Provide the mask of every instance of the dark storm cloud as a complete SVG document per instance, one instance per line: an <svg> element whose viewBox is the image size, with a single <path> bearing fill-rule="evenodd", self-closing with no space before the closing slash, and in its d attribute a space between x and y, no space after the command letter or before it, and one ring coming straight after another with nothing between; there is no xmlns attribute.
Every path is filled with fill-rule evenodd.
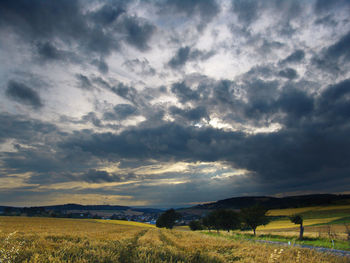
<svg viewBox="0 0 350 263"><path fill-rule="evenodd" d="M121 27L121 31L126 33L127 37L126 38L126 42L133 46L142 51L149 49L148 42L151 38L156 29L156 27L148 22L137 18L138 17L126 16L124 18L119 25Z"/></svg>
<svg viewBox="0 0 350 263"><path fill-rule="evenodd" d="M253 172L256 179L275 185L283 185L287 190L292 181L300 185L316 180L332 180L327 175L328 171L333 171L338 180L346 178L350 167L346 161L350 156L350 141L347 135L350 129L344 123L348 123L350 104L343 96L349 93L348 89L350 81L347 80L327 88L316 101L304 92L291 87L285 87L279 97L272 101L271 104L274 110L286 113L285 127L277 132L263 134L247 135L243 133L210 128L197 128L167 123L157 127L132 129L116 135L110 134L95 134L82 140L80 135L63 144L64 148L76 147L97 156L114 156L122 158L135 158L139 160L154 158L161 161L171 160L194 161L228 161L235 167L243 168ZM329 126L330 121L337 113L337 119Z"/></svg>
<svg viewBox="0 0 350 263"><path fill-rule="evenodd" d="M172 14L176 13L185 15L188 17L195 15L199 15L201 21L201 25L199 25L199 29L202 29L204 25L210 22L220 11L220 7L215 0L204 0L200 1L192 0L167 0L159 3L160 13Z"/></svg>
<svg viewBox="0 0 350 263"><path fill-rule="evenodd" d="M184 109L179 108L175 106L171 106L169 110L172 115L178 118L183 119L183 118L190 121L199 121L203 118L207 120L209 119L209 117L205 107L198 107L191 109L186 108Z"/></svg>
<svg viewBox="0 0 350 263"><path fill-rule="evenodd" d="M76 77L77 78L79 83L78 87L82 89L89 90L90 90L94 87L93 86L91 82L88 77L82 74L77 74Z"/></svg>
<svg viewBox="0 0 350 263"><path fill-rule="evenodd" d="M291 54L287 57L281 61L281 63L282 65L292 63L296 63L300 62L304 59L305 55L305 52L303 50L299 49L297 50L296 50Z"/></svg>
<svg viewBox="0 0 350 263"><path fill-rule="evenodd" d="M317 0L314 7L316 13L319 13L328 12L333 9L337 8L341 8L348 7L350 6L349 0L326 1L328 0Z"/></svg>
<svg viewBox="0 0 350 263"><path fill-rule="evenodd" d="M197 91L193 90L189 87L183 82L179 82L181 83L176 83L172 85L171 89L172 93L174 93L180 101L180 102L185 103L188 101L197 100L199 99L199 95Z"/></svg>
<svg viewBox="0 0 350 263"><path fill-rule="evenodd" d="M197 49L192 49L191 47L187 46L179 48L173 58L169 61L168 65L173 68L176 68L181 67L186 64L186 62L190 61L203 60L201 61L208 59L215 54L213 53L215 52L204 52Z"/></svg>
<svg viewBox="0 0 350 263"><path fill-rule="evenodd" d="M17 115L13 115L6 113L0 113L0 121L2 124L0 131L0 143L8 139L16 139L20 143L28 144L35 143L39 141L45 141L45 140L49 134L55 134L57 137L58 129L54 124L42 122L43 121L37 120L29 119L25 116ZM60 134L63 135L64 133Z"/></svg>
<svg viewBox="0 0 350 263"><path fill-rule="evenodd" d="M108 182L112 182L114 181L112 176L107 172L105 171L101 171L93 169L90 169L82 178L84 181L94 183Z"/></svg>
<svg viewBox="0 0 350 263"><path fill-rule="evenodd" d="M124 120L131 116L134 116L139 114L139 113L136 107L133 106L128 104L117 104L113 109L113 111L104 113L104 116L103 116L105 120Z"/></svg>
<svg viewBox="0 0 350 263"><path fill-rule="evenodd" d="M233 11L237 14L239 20L244 23L249 25L251 23L255 20L257 19L259 12L259 2L255 0L233 0L232 3L232 7Z"/></svg>
<svg viewBox="0 0 350 263"><path fill-rule="evenodd" d="M249 25L259 18L259 17L264 11L269 10L279 14L283 14L283 18L284 26L288 26L289 21L299 16L303 11L299 1L287 1L269 0L265 1L249 0L232 0L232 10L237 16L239 21L245 25Z"/></svg>
<svg viewBox="0 0 350 263"><path fill-rule="evenodd" d="M278 75L284 78L290 79L294 79L298 77L297 71L292 68L287 68L282 70L280 70Z"/></svg>
<svg viewBox="0 0 350 263"><path fill-rule="evenodd" d="M338 41L329 47L327 49L325 54L327 58L336 59L344 58L345 61L349 61L350 59L350 48L349 50L350 42L350 30L346 35L342 36Z"/></svg>
<svg viewBox="0 0 350 263"><path fill-rule="evenodd" d="M314 99L301 90L295 88L286 86L283 90L280 96L276 102L275 101L275 106L287 114L286 120L289 124L287 125L294 125L299 122L301 118L306 117L313 112L314 108Z"/></svg>
<svg viewBox="0 0 350 263"><path fill-rule="evenodd" d="M38 50L38 54L43 58L49 60L58 60L63 59L63 55L61 51L59 50L49 42L44 42L46 43L38 43L37 46Z"/></svg>
<svg viewBox="0 0 350 263"><path fill-rule="evenodd" d="M104 56L108 55L113 51L119 51L121 42L128 44L142 51L149 48L148 42L155 31L155 26L145 20L135 16L126 15L126 8L127 4L117 1L105 4L99 9L93 12L86 12L82 2L77 0L65 0L57 2L39 0L35 0L30 2L24 0L16 1L9 1L5 0L0 2L0 30L11 30L19 35L28 43L36 43L37 52L41 58L48 60L64 60L72 62L76 60L74 53L72 49L73 44L77 44L79 48L79 52L83 52L86 56L97 55ZM53 41L58 39L67 45L69 49L65 51L61 50L54 45ZM100 60L97 66L101 72L106 73L108 70L104 61Z"/></svg>
<svg viewBox="0 0 350 263"><path fill-rule="evenodd" d="M98 78L93 79L93 82L97 84L103 88L106 89L122 98L131 102L134 104L138 104L139 100L141 99L137 91L134 87L126 85L125 84L120 82L115 85L113 85L109 82L100 77L96 77Z"/></svg>
<svg viewBox="0 0 350 263"><path fill-rule="evenodd" d="M131 102L136 103L137 92L135 88L128 86L127 86L122 83L117 84L119 85L113 86L109 89L114 93L125 99L130 101Z"/></svg>
<svg viewBox="0 0 350 263"><path fill-rule="evenodd" d="M40 109L43 105L43 103L39 95L36 91L22 83L20 83L13 80L9 81L7 86L6 93L7 97L20 103L23 104L31 106L35 109Z"/></svg>
<svg viewBox="0 0 350 263"><path fill-rule="evenodd" d="M109 69L108 65L102 58L100 59L96 59L92 61L92 64L96 66L100 73L104 74L108 73Z"/></svg>
<svg viewBox="0 0 350 263"><path fill-rule="evenodd" d="M320 54L316 55L312 58L312 62L321 69L323 69L337 74L343 70L346 70L346 67L350 61L350 52L348 47L350 44L350 31L338 39L335 43L326 48L324 48Z"/></svg>
<svg viewBox="0 0 350 263"><path fill-rule="evenodd" d="M336 127L337 125L342 126L349 122L350 116L350 103L348 99L350 92L350 78L343 81L334 85L329 86L322 94L319 103L318 111L319 119L320 123L325 124L332 125Z"/></svg>
<svg viewBox="0 0 350 263"><path fill-rule="evenodd" d="M106 4L101 7L101 8L94 12L90 13L90 15L93 21L97 24L99 24L103 26L107 26L113 24L117 19L120 15L126 12L126 5L125 7L126 2L118 1L108 1L110 2Z"/></svg>
<svg viewBox="0 0 350 263"><path fill-rule="evenodd" d="M38 42L36 45L37 53L40 64L42 62L55 62L60 61L74 63L80 63L82 62L78 55L77 55L73 52L57 48L54 44L48 41L44 42Z"/></svg>
<svg viewBox="0 0 350 263"><path fill-rule="evenodd" d="M95 126L98 127L102 127L102 125L101 121L96 115L94 112L89 112L89 113L83 116L82 117L82 121L83 123L90 122Z"/></svg>

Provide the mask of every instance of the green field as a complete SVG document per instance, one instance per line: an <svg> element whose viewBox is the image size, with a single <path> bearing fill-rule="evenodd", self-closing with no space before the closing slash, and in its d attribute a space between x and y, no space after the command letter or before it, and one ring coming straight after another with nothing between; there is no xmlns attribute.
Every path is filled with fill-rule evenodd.
<svg viewBox="0 0 350 263"><path fill-rule="evenodd" d="M310 263L315 262L323 263L350 262L348 258L316 252L312 250L292 247L283 247L246 241L206 235L198 232L159 229L147 225L131 224L127 225L123 222L117 221L113 222L107 221L100 222L95 220L44 218L12 217L0 217L0 262L12 263L23 262L31 263L74 262L94 263L102 262L107 263L152 262L156 263L167 262L190 262L194 263L211 262L260 262L264 263L277 262L283 262L287 263L298 262Z"/></svg>

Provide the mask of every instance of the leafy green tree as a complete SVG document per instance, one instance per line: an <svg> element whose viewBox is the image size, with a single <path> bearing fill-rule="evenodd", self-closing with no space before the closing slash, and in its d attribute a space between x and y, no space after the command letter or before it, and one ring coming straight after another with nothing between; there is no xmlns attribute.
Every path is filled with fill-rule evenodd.
<svg viewBox="0 0 350 263"><path fill-rule="evenodd" d="M156 222L156 226L160 228L164 227L170 229L172 229L175 224L175 221L181 218L181 214L177 212L173 209L170 209L166 211L159 216Z"/></svg>
<svg viewBox="0 0 350 263"><path fill-rule="evenodd" d="M203 224L207 227L209 231L212 229L218 230L217 231L217 233L220 229L220 225L219 223L217 210L215 210L211 212L203 219Z"/></svg>
<svg viewBox="0 0 350 263"><path fill-rule="evenodd" d="M203 226L199 220L192 220L191 222L190 220L189 226L192 231L201 230L203 229Z"/></svg>
<svg viewBox="0 0 350 263"><path fill-rule="evenodd" d="M217 210L216 215L220 229L226 230L228 232L231 230L238 229L240 226L240 221L238 213L235 212L231 210Z"/></svg>
<svg viewBox="0 0 350 263"><path fill-rule="evenodd" d="M208 214L203 220L203 225L205 225L209 230L210 232L210 229L215 229L218 231L221 229L225 230L229 232L230 230L237 229L240 227L240 221L238 213L235 212L231 210L227 210L222 209L218 210L215 210Z"/></svg>
<svg viewBox="0 0 350 263"><path fill-rule="evenodd" d="M242 208L240 214L242 222L248 227L252 229L254 233L254 237L256 234L256 228L261 225L266 225L269 221L268 217L265 215L267 211L267 209L261 206L257 205L254 205L256 206L246 208Z"/></svg>
<svg viewBox="0 0 350 263"><path fill-rule="evenodd" d="M298 215L294 215L290 217L291 222L295 223L293 224L298 224L300 225L299 240L302 240L303 238L304 227L303 226L303 220L302 216Z"/></svg>
<svg viewBox="0 0 350 263"><path fill-rule="evenodd" d="M209 230L209 232L211 231L212 227L210 220L208 216L209 215L205 216L202 220L202 222L203 226Z"/></svg>

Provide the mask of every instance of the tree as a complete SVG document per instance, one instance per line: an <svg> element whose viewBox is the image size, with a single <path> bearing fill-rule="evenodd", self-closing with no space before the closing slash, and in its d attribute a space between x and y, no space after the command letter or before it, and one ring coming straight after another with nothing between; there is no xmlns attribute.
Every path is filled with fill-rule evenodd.
<svg viewBox="0 0 350 263"><path fill-rule="evenodd" d="M254 237L256 234L256 228L260 225L266 225L269 221L268 217L265 215L267 211L267 209L261 206L257 205L255 206L246 208L242 208L240 214L242 221L245 225L252 229L254 233Z"/></svg>
<svg viewBox="0 0 350 263"><path fill-rule="evenodd" d="M303 238L304 227L303 226L303 220L302 216L298 215L294 215L290 217L291 222L293 222L295 224L299 224L300 226L299 240L302 240Z"/></svg>
<svg viewBox="0 0 350 263"><path fill-rule="evenodd" d="M210 212L203 220L203 224L207 227L209 231L212 229L218 230L216 231L219 232L220 228L220 226L218 218L217 210L214 211Z"/></svg>
<svg viewBox="0 0 350 263"><path fill-rule="evenodd" d="M229 210L219 209L221 210L215 210L208 214L203 220L203 225L205 225L209 230L209 232L212 227L218 231L221 229L225 230L229 232L230 230L237 229L240 227L240 223L239 216L235 211Z"/></svg>
<svg viewBox="0 0 350 263"><path fill-rule="evenodd" d="M165 227L169 229L172 229L175 224L175 221L181 218L181 214L177 212L173 209L170 209L166 211L159 216L156 222L156 226L160 228Z"/></svg>
<svg viewBox="0 0 350 263"><path fill-rule="evenodd" d="M199 220L192 220L191 222L190 220L189 226L192 231L201 230L203 229L203 226Z"/></svg>
<svg viewBox="0 0 350 263"><path fill-rule="evenodd" d="M203 226L209 230L209 232L211 231L212 227L210 220L208 216L205 216L202 220L202 222Z"/></svg>
<svg viewBox="0 0 350 263"><path fill-rule="evenodd" d="M231 210L225 210L221 209L223 210L217 210L216 215L220 229L226 230L228 232L231 230L238 229L240 226L240 221L238 213L235 212Z"/></svg>

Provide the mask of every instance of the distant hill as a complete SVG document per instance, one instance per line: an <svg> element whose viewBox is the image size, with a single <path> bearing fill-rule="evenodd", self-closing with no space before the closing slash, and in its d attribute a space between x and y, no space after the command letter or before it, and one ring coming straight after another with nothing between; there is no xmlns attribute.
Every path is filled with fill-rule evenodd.
<svg viewBox="0 0 350 263"><path fill-rule="evenodd" d="M37 208L44 208L50 210L81 210L85 211L104 210L127 210L132 208L127 206L111 205L90 205L70 204L65 204L63 205L45 206L41 206Z"/></svg>
<svg viewBox="0 0 350 263"><path fill-rule="evenodd" d="M139 220L147 220L151 221L155 219L163 210L151 208L136 208L127 206L113 205L91 205L69 204L65 204L61 205L44 206L28 207L18 207L0 206L0 215L16 215L39 216L67 217L82 218L108 218L130 220L138 221Z"/></svg>
<svg viewBox="0 0 350 263"><path fill-rule="evenodd" d="M221 200L215 202L204 204L197 205L192 207L179 209L178 211L182 213L182 214L195 215L199 216L207 213L212 210L219 209L232 209L239 210L239 209L256 205L261 205L269 209L274 209L293 208L311 206L338 204L345 203L350 201L350 195L321 194L315 194L313 195L290 196L279 198L275 197L263 196L241 197L237 197Z"/></svg>

